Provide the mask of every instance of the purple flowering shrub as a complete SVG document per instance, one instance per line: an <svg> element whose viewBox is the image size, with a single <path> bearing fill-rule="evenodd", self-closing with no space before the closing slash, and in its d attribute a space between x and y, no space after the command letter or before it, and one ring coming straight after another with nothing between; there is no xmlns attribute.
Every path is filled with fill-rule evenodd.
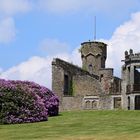
<svg viewBox="0 0 140 140"><path fill-rule="evenodd" d="M45 87L39 85L33 82L25 81L12 81L8 80L8 81L1 79L0 80L0 123L10 124L12 123L16 123L33 122L46 121L48 118L48 116L54 116L58 115L58 111L59 103L58 97L55 94Z"/></svg>

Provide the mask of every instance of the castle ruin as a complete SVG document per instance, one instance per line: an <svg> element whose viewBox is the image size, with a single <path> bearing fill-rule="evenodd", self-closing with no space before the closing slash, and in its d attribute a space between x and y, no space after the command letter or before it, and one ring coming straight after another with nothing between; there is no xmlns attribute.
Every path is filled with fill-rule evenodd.
<svg viewBox="0 0 140 140"><path fill-rule="evenodd" d="M82 62L82 68L79 67L58 58L55 58L52 63L52 90L58 95L60 102L60 111L69 110L73 110L94 109L92 110L103 109L107 110L116 109L125 109L136 110L140 109L140 74L139 70L140 66L140 53L136 54L133 54L133 50L130 49L129 54L126 50L125 55L124 65L122 67L122 79L118 78L113 75L113 68L106 68L105 64L107 56L107 46L104 42L90 41L89 42L85 42L81 44L80 50Z"/></svg>

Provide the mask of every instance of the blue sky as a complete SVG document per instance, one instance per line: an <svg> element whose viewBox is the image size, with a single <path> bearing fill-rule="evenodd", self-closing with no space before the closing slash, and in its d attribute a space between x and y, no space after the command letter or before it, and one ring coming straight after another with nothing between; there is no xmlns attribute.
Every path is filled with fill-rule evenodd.
<svg viewBox="0 0 140 140"><path fill-rule="evenodd" d="M0 0L0 66L1 78L9 79L30 80L49 87L51 89L51 62L54 57L59 57L63 59L73 63L77 65L81 65L80 56L77 50L80 48L80 44L85 41L93 40L94 32L94 17L96 14L97 24L97 40L102 41L108 44L108 54L107 67L113 67L115 75L120 76L121 70L121 59L123 59L123 54L125 50L129 50L131 47L135 52L140 51L140 1L138 0Z"/></svg>

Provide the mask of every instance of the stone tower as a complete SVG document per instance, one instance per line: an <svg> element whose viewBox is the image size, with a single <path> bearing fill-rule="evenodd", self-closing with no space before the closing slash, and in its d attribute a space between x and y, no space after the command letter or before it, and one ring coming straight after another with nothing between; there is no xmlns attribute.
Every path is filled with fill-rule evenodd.
<svg viewBox="0 0 140 140"><path fill-rule="evenodd" d="M125 51L125 61L124 59L125 64L122 67L122 88L123 104L123 108L126 109L135 110L133 109L138 110L140 110L140 53L136 53L134 54L132 49L129 50L131 51Z"/></svg>
<svg viewBox="0 0 140 140"><path fill-rule="evenodd" d="M81 44L81 49L80 49L82 61L82 68L92 74L96 74L99 75L99 71L101 68L105 68L105 63L107 55L107 47L106 47L107 45L101 42L93 41L91 42L90 40L89 42L85 42Z"/></svg>

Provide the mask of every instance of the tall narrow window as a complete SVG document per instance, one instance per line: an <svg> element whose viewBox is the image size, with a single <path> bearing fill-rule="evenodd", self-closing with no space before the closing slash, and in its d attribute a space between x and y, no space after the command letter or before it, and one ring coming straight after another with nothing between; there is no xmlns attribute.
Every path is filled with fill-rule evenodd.
<svg viewBox="0 0 140 140"><path fill-rule="evenodd" d="M102 73L100 76L100 81L101 83L102 79L104 76Z"/></svg>
<svg viewBox="0 0 140 140"><path fill-rule="evenodd" d="M140 95L136 95L135 98L135 110L140 110Z"/></svg>
<svg viewBox="0 0 140 140"><path fill-rule="evenodd" d="M97 109L97 101L93 100L95 101L92 101L92 109Z"/></svg>
<svg viewBox="0 0 140 140"><path fill-rule="evenodd" d="M67 96L71 96L73 91L72 86L72 77L66 74L64 76L64 95Z"/></svg>
<svg viewBox="0 0 140 140"><path fill-rule="evenodd" d="M88 69L89 69L89 73L91 73L91 75L93 71L93 67L92 64L89 64Z"/></svg>
<svg viewBox="0 0 140 140"><path fill-rule="evenodd" d="M68 75L64 75L64 95L69 95L69 79Z"/></svg>
<svg viewBox="0 0 140 140"><path fill-rule="evenodd" d="M130 96L128 96L128 110L130 110Z"/></svg>
<svg viewBox="0 0 140 140"><path fill-rule="evenodd" d="M90 105L90 101L86 101L85 105L85 109L91 109Z"/></svg>

